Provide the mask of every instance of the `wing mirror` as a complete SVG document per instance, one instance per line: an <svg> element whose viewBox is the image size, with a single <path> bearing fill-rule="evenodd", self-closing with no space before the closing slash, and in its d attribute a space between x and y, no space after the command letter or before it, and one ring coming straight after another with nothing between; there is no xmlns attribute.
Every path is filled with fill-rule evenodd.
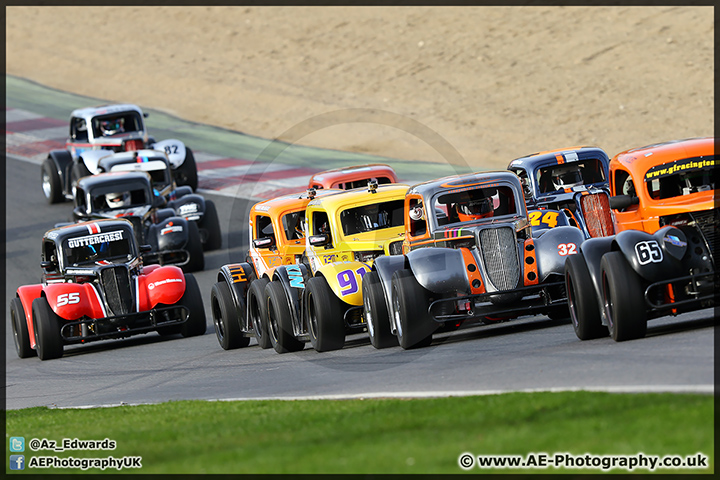
<svg viewBox="0 0 720 480"><path fill-rule="evenodd" d="M52 261L42 261L40 264L41 268L46 271L51 271L56 270L57 266L56 262Z"/></svg>
<svg viewBox="0 0 720 480"><path fill-rule="evenodd" d="M639 197L635 196L622 195L618 195L609 198L609 204L610 208L617 210L622 210L627 208L632 205L636 205L639 204Z"/></svg>
<svg viewBox="0 0 720 480"><path fill-rule="evenodd" d="M326 234L321 234L319 235L314 235L309 237L308 240L311 246L319 247L320 246L324 246L330 243L330 237Z"/></svg>
<svg viewBox="0 0 720 480"><path fill-rule="evenodd" d="M265 238L258 238L253 240L253 246L256 248L269 248L273 247L275 242L272 238L268 237L263 237Z"/></svg>
<svg viewBox="0 0 720 480"><path fill-rule="evenodd" d="M140 245L139 247L139 251L141 255L146 254L144 253L149 253L152 251L152 247L153 246L145 244L147 245Z"/></svg>

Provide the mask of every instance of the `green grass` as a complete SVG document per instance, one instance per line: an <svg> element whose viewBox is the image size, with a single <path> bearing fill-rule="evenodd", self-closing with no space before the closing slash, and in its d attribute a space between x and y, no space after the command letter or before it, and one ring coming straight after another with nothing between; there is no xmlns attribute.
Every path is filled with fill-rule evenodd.
<svg viewBox="0 0 720 480"><path fill-rule="evenodd" d="M693 473L714 473L713 397L708 395L674 394L619 394L580 392L557 393L520 393L456 398L400 399L211 402L201 401L181 401L154 405L113 407L88 410L32 408L7 412L6 437L47 438L111 439L117 441L117 449L109 452L24 452L28 462L33 454L82 457L142 456L142 470L127 470L132 473L463 473L457 463L460 453L469 452L476 455L568 452L572 454L602 454L691 455L701 452L709 457L709 469ZM526 472L552 473L558 470L526 470ZM598 470L575 470L579 473L602 473ZM680 471L656 469L656 473L676 473ZM520 473L524 470L497 470L506 473ZM476 468L470 473L489 473ZM24 473L41 472L26 469Z"/></svg>

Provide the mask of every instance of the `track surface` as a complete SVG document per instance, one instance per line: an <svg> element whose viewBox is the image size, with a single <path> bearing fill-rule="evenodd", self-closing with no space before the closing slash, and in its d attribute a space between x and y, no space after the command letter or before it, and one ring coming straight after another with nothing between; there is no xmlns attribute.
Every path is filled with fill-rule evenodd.
<svg viewBox="0 0 720 480"><path fill-rule="evenodd" d="M309 347L303 352L280 355L271 350L261 350L253 341L248 348L226 352L220 348L215 337L207 302L219 266L245 257L247 232L244 225L250 203L245 200L207 194L217 205L224 235L223 250L206 254L206 270L196 274L206 305L208 329L204 336L189 338L162 338L154 333L118 341L100 342L81 347L67 347L64 358L43 362L36 358L20 360L15 354L10 323L6 321L6 408L11 409L45 405L68 406L107 405L189 399L282 398L329 396L335 397L458 394L531 389L572 389L581 388L607 390L713 391L713 310L709 310L651 321L647 338L618 344L608 338L585 342L577 340L569 323L534 317L492 326L467 328L438 337L431 347L408 352L396 347L375 351L364 335L351 336L343 350L319 354ZM38 282L40 238L55 223L69 218L72 204L47 205L40 189L40 166L9 156L6 165L7 213L6 248L6 319L10 318L8 303L18 285Z"/></svg>

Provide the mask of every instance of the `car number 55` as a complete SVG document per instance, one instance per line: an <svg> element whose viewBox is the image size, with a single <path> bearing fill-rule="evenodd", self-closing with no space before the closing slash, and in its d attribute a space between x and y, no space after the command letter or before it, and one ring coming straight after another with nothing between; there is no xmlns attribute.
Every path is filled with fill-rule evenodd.
<svg viewBox="0 0 720 480"><path fill-rule="evenodd" d="M76 304L80 302L80 295L77 291L73 293L69 293L58 295L56 302L57 306L60 307L69 304Z"/></svg>

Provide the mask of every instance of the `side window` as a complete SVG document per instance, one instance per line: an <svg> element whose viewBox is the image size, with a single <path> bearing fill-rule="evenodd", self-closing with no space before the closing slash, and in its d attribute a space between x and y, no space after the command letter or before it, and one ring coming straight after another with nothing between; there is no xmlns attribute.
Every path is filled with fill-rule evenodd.
<svg viewBox="0 0 720 480"><path fill-rule="evenodd" d="M71 122L71 130L70 135L73 140L78 141L88 141L88 136L87 125L85 120L81 118L73 118Z"/></svg>
<svg viewBox="0 0 720 480"><path fill-rule="evenodd" d="M427 219L425 213L424 206L421 199L413 198L409 200L408 216L410 236L417 237L425 235L427 231Z"/></svg>
<svg viewBox="0 0 720 480"><path fill-rule="evenodd" d="M304 239L303 225L305 221L305 213L303 209L302 211L287 213L282 218L282 222L286 237L289 240Z"/></svg>
<svg viewBox="0 0 720 480"><path fill-rule="evenodd" d="M614 183L613 183L615 195L620 195L637 196L636 190L631 176L628 171L617 169L614 173Z"/></svg>
<svg viewBox="0 0 720 480"><path fill-rule="evenodd" d="M57 255L55 243L51 241L45 241L43 244L42 261L52 261L57 264L58 260ZM54 270L57 271L57 269Z"/></svg>
<svg viewBox="0 0 720 480"><path fill-rule="evenodd" d="M318 235L325 234L330 237L330 242L332 242L332 238L330 226L327 214L326 212L318 211L313 212L312 221L313 219L313 228L312 235Z"/></svg>
<svg viewBox="0 0 720 480"><path fill-rule="evenodd" d="M271 219L269 216L263 215L257 215L254 222L256 230L255 232L255 238L259 239L264 238L271 238L275 244L276 238Z"/></svg>

